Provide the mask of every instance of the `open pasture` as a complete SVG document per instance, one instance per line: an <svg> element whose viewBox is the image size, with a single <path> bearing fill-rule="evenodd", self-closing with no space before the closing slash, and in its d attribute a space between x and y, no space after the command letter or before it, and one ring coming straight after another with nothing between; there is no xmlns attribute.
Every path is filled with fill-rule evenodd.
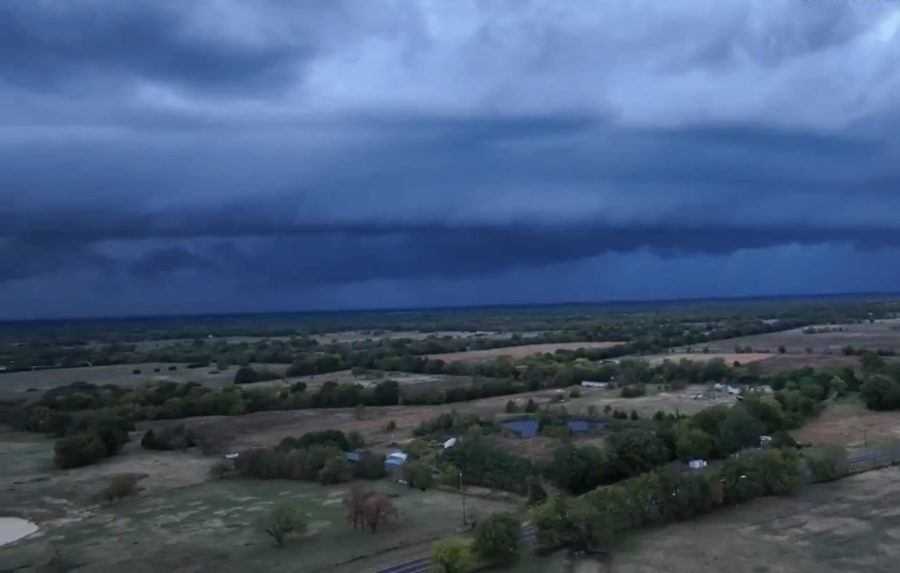
<svg viewBox="0 0 900 573"><path fill-rule="evenodd" d="M813 485L788 498L762 498L742 506L708 515L689 522L671 525L636 534L603 570L613 573L641 573L655 571L678 573L717 573L726 570L732 573L815 573L894 572L900 555L900 481L896 467L861 474L832 483Z"/></svg>
<svg viewBox="0 0 900 573"><path fill-rule="evenodd" d="M150 381L195 382L212 387L220 387L233 382L238 366L233 366L220 370L214 365L201 368L188 368L186 363L140 363L134 364L53 369L0 373L0 397L37 397L43 392L51 388L78 382L84 382L100 385L110 384L127 387ZM286 369L286 365L253 365L281 372Z"/></svg>
<svg viewBox="0 0 900 573"><path fill-rule="evenodd" d="M82 512L71 519L43 524L39 532L0 553L0 571L38 565L57 551L66 563L77 565L82 572L119 571L147 572L164 570L169 572L210 571L233 572L287 570L300 572L351 571L369 570L365 559L409 547L416 547L454 533L460 513L460 497L454 493L432 490L424 492L384 481L365 484L390 496L399 513L399 519L375 533L353 529L346 523L342 499L351 484L329 486L293 481L219 480L170 491L163 497L140 496ZM306 516L308 531L289 540L283 549L274 549L272 541L263 531L262 520L275 504L282 502L297 504ZM497 511L517 510L517 506L497 500L479 499L476 510L481 517Z"/></svg>

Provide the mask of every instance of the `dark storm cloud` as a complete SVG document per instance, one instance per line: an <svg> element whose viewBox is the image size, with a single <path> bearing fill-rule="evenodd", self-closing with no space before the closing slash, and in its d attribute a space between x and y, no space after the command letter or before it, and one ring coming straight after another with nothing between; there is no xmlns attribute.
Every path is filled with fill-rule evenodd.
<svg viewBox="0 0 900 573"><path fill-rule="evenodd" d="M900 111L900 8L886 3L816 3L799 1L654 3L532 2L384 3L369 0L313 3L12 1L0 4L0 298L54 292L54 284L90 285L98 276L121 292L140 292L145 308L165 309L173 293L152 294L183 277L186 301L209 288L225 303L242 300L247 286L260 298L289 286L321 293L379 280L405 289L420 303L431 299L415 291L427 282L436 294L446 285L523 272L555 293L561 277L553 270L631 254L649 269L699 268L697 261L765 260L746 252L781 252L853 249L889 259L900 247L900 142L888 127ZM88 289L71 300L90 299Z"/></svg>
<svg viewBox="0 0 900 573"><path fill-rule="evenodd" d="M242 42L215 31L215 23L203 28L194 19L198 17L198 5L167 1L96 2L92 1L58 2L36 0L5 2L0 6L0 52L3 56L0 79L35 90L76 88L77 84L97 79L121 82L125 78L140 78L174 83L191 88L216 90L270 88L288 84L293 78L294 69L312 55L314 45L305 37L279 43Z"/></svg>

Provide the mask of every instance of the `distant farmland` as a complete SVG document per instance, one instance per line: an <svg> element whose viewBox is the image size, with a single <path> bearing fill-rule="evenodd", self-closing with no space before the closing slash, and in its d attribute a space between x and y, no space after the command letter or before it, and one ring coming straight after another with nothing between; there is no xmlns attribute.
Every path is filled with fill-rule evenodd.
<svg viewBox="0 0 900 573"><path fill-rule="evenodd" d="M598 349L616 347L625 343L619 342L574 342L570 343L554 343L519 345L510 347L427 355L431 359L439 359L448 362L454 362L475 363L493 360L502 356L507 356L514 359L521 359L535 354L552 353L559 350Z"/></svg>

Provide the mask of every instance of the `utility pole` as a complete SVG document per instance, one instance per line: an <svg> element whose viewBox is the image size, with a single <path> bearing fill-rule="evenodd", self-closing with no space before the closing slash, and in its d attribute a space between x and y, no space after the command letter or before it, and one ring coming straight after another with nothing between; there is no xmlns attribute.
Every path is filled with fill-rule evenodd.
<svg viewBox="0 0 900 573"><path fill-rule="evenodd" d="M462 516L462 524L464 530L467 525L466 506L465 491L464 491L462 470L460 470L458 475L459 477L459 487L461 496Z"/></svg>

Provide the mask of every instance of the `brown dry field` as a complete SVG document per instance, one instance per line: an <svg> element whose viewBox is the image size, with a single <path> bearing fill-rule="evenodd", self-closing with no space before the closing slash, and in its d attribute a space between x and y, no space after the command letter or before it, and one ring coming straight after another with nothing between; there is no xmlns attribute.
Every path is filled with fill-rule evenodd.
<svg viewBox="0 0 900 573"><path fill-rule="evenodd" d="M552 353L558 350L576 350L584 348L609 348L621 345L623 342L575 342L571 343L554 343L521 345L501 348L426 355L431 359L439 359L448 362L455 362L474 363L492 360L502 356L507 356L514 359L519 359L538 354Z"/></svg>
<svg viewBox="0 0 900 573"><path fill-rule="evenodd" d="M867 410L862 402L854 398L830 404L822 414L809 422L802 428L791 433L798 441L815 445L837 444L853 448L865 446L867 441L871 445L900 439L900 412L879 412Z"/></svg>
<svg viewBox="0 0 900 573"><path fill-rule="evenodd" d="M843 348L849 345L859 348L892 350L900 352L900 319L887 319L869 323L832 325L815 325L815 328L843 329L838 331L809 334L803 333L803 329L795 329L779 332L721 340L703 344L713 352L732 352L736 345L752 347L755 351L777 353L779 346L783 345L788 354L806 354L807 348L812 349L812 354L825 354L840 355Z"/></svg>
<svg viewBox="0 0 900 573"><path fill-rule="evenodd" d="M832 483L808 486L792 497L759 499L746 505L718 512L693 521L668 526L638 534L607 564L599 566L596 570L614 573L641 573L660 572L683 573L816 573L894 572L900 557L900 481L897 468L888 468L858 475Z"/></svg>

